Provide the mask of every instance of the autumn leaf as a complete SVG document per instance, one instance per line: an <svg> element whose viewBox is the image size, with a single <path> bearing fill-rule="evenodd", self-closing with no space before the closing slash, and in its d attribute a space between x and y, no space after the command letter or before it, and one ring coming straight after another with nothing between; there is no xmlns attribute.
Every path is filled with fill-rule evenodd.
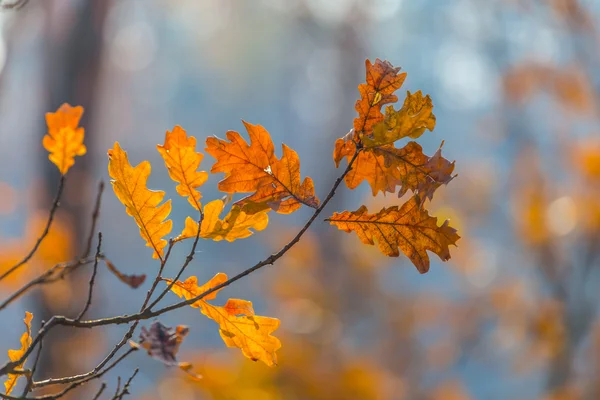
<svg viewBox="0 0 600 400"><path fill-rule="evenodd" d="M49 157L50 161L56 165L62 175L66 174L70 167L74 165L74 157L85 155L87 150L83 143L84 137L84 128L78 126L81 117L83 113L83 107L79 106L73 107L65 103L54 113L47 113L46 118L48 133L44 137L42 143L45 149L50 152Z"/></svg>
<svg viewBox="0 0 600 400"><path fill-rule="evenodd" d="M399 70L386 61L377 60L373 65L367 60L367 82L358 86L361 97L356 106L359 116L355 121L353 129L344 137L336 140L333 153L333 158L337 168L344 157L349 161L358 152L352 168L344 179L348 188L354 189L366 180L369 184L374 196L381 192L395 193L397 189L399 198L409 190L431 200L436 189L443 184L447 184L453 177L454 163L442 158L440 149L433 157L426 156L416 142L410 142L402 148L396 148L394 142L405 137L417 138L423 134L425 130L434 130L436 119L432 112L433 104L429 95L424 96L420 90L413 94L408 91L402 108L397 111L391 106L387 106L385 115L380 112L382 104L395 102L398 98L392 93L400 87L407 74L399 74Z"/></svg>
<svg viewBox="0 0 600 400"><path fill-rule="evenodd" d="M211 239L215 241L225 240L232 242L238 239L247 238L253 234L252 228L256 231L260 231L266 228L268 224L268 217L267 212L261 211L254 214L248 214L244 212L240 206L233 206L231 210L223 219L218 219L224 207L224 202L221 200L214 200L204 206L204 216L200 233L200 237L204 239ZM198 231L198 223L190 217L186 217L185 226L181 234L175 240L177 241L190 238L195 238Z"/></svg>
<svg viewBox="0 0 600 400"><path fill-rule="evenodd" d="M141 330L139 343L131 341L130 345L135 348L144 348L150 356L160 361L169 366L177 366L187 373L198 379L202 377L191 372L192 364L185 362L178 362L176 358L179 348L185 337L189 332L189 328L185 326L181 325L174 328L167 327L156 320L151 326L149 330L144 327Z"/></svg>
<svg viewBox="0 0 600 400"><path fill-rule="evenodd" d="M357 139L361 138L365 134L370 134L377 123L383 121L384 117L381 111L383 105L396 102L399 99L393 93L401 87L406 77L406 73L400 73L400 67L394 67L387 61L376 60L372 65L369 59L365 61L366 71L366 83L360 84L358 88L360 95L360 99L355 103L355 108L358 113L358 117L354 121L354 132Z"/></svg>
<svg viewBox="0 0 600 400"><path fill-rule="evenodd" d="M151 167L149 161L144 161L135 167L131 166L128 160L127 153L123 151L118 142L116 142L113 149L108 150L109 163L108 169L114 191L117 197L126 208L127 213L132 216L140 229L140 235L146 242L146 246L154 249L153 258L162 258L167 241L161 238L170 233L172 226L172 220L165 221L171 210L171 201L169 200L159 206L165 195L164 191L151 191L145 185L151 171Z"/></svg>
<svg viewBox="0 0 600 400"><path fill-rule="evenodd" d="M254 361L261 360L270 367L278 362L276 352L282 345L279 339L271 335L279 326L280 321L273 318L255 315L251 301L235 299L229 299L224 306L214 306L207 301L216 298L216 291L192 304L193 308L199 308L203 314L219 324L221 337L228 347L237 347L241 349L244 355ZM203 286L198 287L196 277L190 277L185 282L177 281L172 287L172 291L180 297L191 299L224 282L228 278L225 274L219 273ZM172 281L166 280L169 285Z"/></svg>
<svg viewBox="0 0 600 400"><path fill-rule="evenodd" d="M234 203L240 206L244 212L252 214L270 209L283 214L288 214L297 210L302 204L314 208L318 207L319 201L314 192L314 185L312 179L307 177L301 182L300 171L300 162L297 152L282 144L283 154L280 160L274 155L274 145L268 132L261 125L254 125L243 121L250 138L250 146L237 132L229 131L226 135L228 140L224 140L214 137L208 138L206 151L217 160L211 169L211 173L225 172L225 178L218 183L219 190L228 193L254 193Z"/></svg>
<svg viewBox="0 0 600 400"><path fill-rule="evenodd" d="M432 112L433 106L431 99L429 95L423 97L421 91L417 91L414 95L408 91L403 107L396 112L392 106L387 107L384 119L373 127L372 138L369 136L364 136L363 141L367 147L374 147L392 143L405 137L409 137L415 139L421 136L427 128L430 132L435 128L436 118Z"/></svg>
<svg viewBox="0 0 600 400"><path fill-rule="evenodd" d="M26 332L22 334L20 341L22 347L18 350L8 350L8 356L11 362L18 361L25 353L31 344L32 343L31 332L31 323L33 316L30 312L26 312L24 321L26 328ZM24 374L8 374L8 380L4 383L6 391L6 395L9 395L16 385L18 378ZM18 365L13 369L21 371L26 360L22 360L24 361Z"/></svg>
<svg viewBox="0 0 600 400"><path fill-rule="evenodd" d="M105 264L109 270L114 275L122 282L134 289L137 288L145 282L146 276L145 274L137 275L128 275L121 272L116 267L111 261L104 257L103 260Z"/></svg>
<svg viewBox="0 0 600 400"><path fill-rule="evenodd" d="M409 190L426 198L432 199L435 190L443 184L448 184L453 178L454 164L441 156L441 148L430 158L423 153L421 146L415 142L410 142L400 150L392 144L361 151L355 161L352 169L345 177L345 182L349 189L355 189L365 180L369 183L374 197L380 191L384 192L395 193L398 187L398 197L402 196ZM353 142L349 142L350 152L354 153L355 149Z"/></svg>
<svg viewBox="0 0 600 400"><path fill-rule="evenodd" d="M208 173L203 171L197 171L203 158L202 154L195 151L196 139L192 136L187 136L186 131L179 126L175 126L171 132L167 131L165 137L164 145L157 145L157 149L163 158L171 178L173 180L179 184L176 189L179 195L186 197L192 206L198 210L201 210L200 198L202 197L197 188L204 184L208 178Z"/></svg>
<svg viewBox="0 0 600 400"><path fill-rule="evenodd" d="M327 221L341 229L347 232L355 231L362 243L374 245L375 240L381 252L387 256L398 257L400 249L409 258L421 273L426 273L429 269L429 259L426 250L432 251L439 256L442 261L450 259L449 245L454 245L459 238L455 229L449 226L446 220L441 226L437 226L437 218L429 216L426 210L422 209L420 199L416 196L412 196L400 209L396 206L385 208L376 214L369 214L366 206L361 206L357 211L351 212L334 213Z"/></svg>

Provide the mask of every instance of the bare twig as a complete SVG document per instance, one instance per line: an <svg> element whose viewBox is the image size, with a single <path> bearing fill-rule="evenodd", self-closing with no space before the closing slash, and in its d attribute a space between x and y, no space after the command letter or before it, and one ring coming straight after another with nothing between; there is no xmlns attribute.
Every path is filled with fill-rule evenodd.
<svg viewBox="0 0 600 400"><path fill-rule="evenodd" d="M98 189L94 208L92 214L90 231L87 239L85 251L84 250L82 258L87 258L90 254L92 249L92 245L93 237L95 233L95 230L100 211L101 203L101 197L103 193L104 187L104 182L100 181L98 185Z"/></svg>
<svg viewBox="0 0 600 400"><path fill-rule="evenodd" d="M171 289L178 280L187 267L193 259L200 236L202 221L203 223L204 213L201 211L200 216L198 223L198 228L196 236L190 252L186 258L184 263L176 276L163 292L151 303L148 309L152 309Z"/></svg>
<svg viewBox="0 0 600 400"><path fill-rule="evenodd" d="M83 309L77 317L76 320L80 321L88 310L91 305L94 285L97 272L98 262L100 257L101 251L102 238L102 234L100 231L98 234L98 241L93 269L93 271L89 283L88 297Z"/></svg>
<svg viewBox="0 0 600 400"><path fill-rule="evenodd" d="M124 386L122 391L119 394L117 390L117 392L113 398L110 400L121 400L125 395L130 394L129 389L130 386L132 381L135 377L139 371L139 370L140 369L136 368L133 373L127 381Z"/></svg>
<svg viewBox="0 0 600 400"><path fill-rule="evenodd" d="M28 380L25 388L22 394L23 398L28 393L31 391L34 382L34 378L35 374L39 361L43 346L43 342L40 342L34 363L28 376ZM44 322L42 322L42 327L44 324Z"/></svg>
<svg viewBox="0 0 600 400"><path fill-rule="evenodd" d="M94 397L93 400L98 400L102 394L105 389L106 389L107 385L105 382L103 382L98 391Z"/></svg>
<svg viewBox="0 0 600 400"><path fill-rule="evenodd" d="M113 397L113 398L117 396L119 393L121 389L121 378L119 375L117 378L117 384L114 396Z"/></svg>
<svg viewBox="0 0 600 400"><path fill-rule="evenodd" d="M45 238L48 234L51 226L54 219L55 214L60 204L60 200L64 186L65 181L65 177L63 174L60 179L56 195L52 204L48 219L44 230L29 253L20 261L17 264L10 268L0 276L0 282L2 280L28 262L35 253Z"/></svg>

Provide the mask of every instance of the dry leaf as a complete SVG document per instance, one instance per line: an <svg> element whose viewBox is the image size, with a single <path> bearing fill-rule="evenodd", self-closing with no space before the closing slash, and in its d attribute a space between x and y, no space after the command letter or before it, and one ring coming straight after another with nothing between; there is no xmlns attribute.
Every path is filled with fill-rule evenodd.
<svg viewBox="0 0 600 400"><path fill-rule="evenodd" d="M187 137L185 130L179 126L175 126L171 132L167 131L163 145L157 145L157 149L163 158L171 178L173 180L179 184L176 189L179 195L186 197L192 206L198 210L201 210L201 193L196 189L204 184L208 178L208 173L203 171L197 171L203 158L202 154L195 151L196 140L193 136Z"/></svg>
<svg viewBox="0 0 600 400"><path fill-rule="evenodd" d="M437 225L437 218L429 216L426 210L421 209L421 204L417 196L413 196L399 210L397 206L385 208L376 214L369 214L366 207L362 206L355 212L345 211L341 213L334 213L332 217L326 220L346 232L355 232L363 243L373 245L376 241L379 249L386 255L394 257L399 256L399 248L409 258L421 273L426 273L429 269L429 259L426 250L436 253L444 261L450 259L449 245L454 245L459 238L455 229L449 226L447 221L440 226Z"/></svg>
<svg viewBox="0 0 600 400"><path fill-rule="evenodd" d="M50 152L49 157L50 161L56 165L62 175L66 174L70 167L74 165L74 157L86 154L87 149L83 143L84 137L84 128L78 127L79 121L83 113L83 107L79 106L73 107L65 103L54 113L47 113L46 117L48 132L44 137L42 142L45 149Z"/></svg>
<svg viewBox="0 0 600 400"><path fill-rule="evenodd" d="M127 213L132 216L140 229L140 235L146 242L146 246L154 249L153 258L162 258L167 241L161 238L170 233L172 226L172 220L165 221L171 210L171 200L160 205L165 195L164 191L151 191L145 185L151 171L151 167L149 161L144 161L135 167L130 166L126 152L122 150L117 141L112 149L108 151L109 162L108 169L114 191L117 197L126 208Z"/></svg>
<svg viewBox="0 0 600 400"><path fill-rule="evenodd" d="M283 156L278 160L274 153L274 145L268 132L261 125L254 125L243 121L250 137L250 146L237 132L231 131L226 133L228 141L214 137L208 138L206 151L218 160L211 169L211 173L225 172L225 178L219 182L218 186L221 191L228 193L254 193L238 201L234 204L241 206L244 212L253 214L270 208L279 213L288 214L298 209L303 204L313 208L318 208L319 201L314 192L314 185L312 179L307 177L301 182L300 171L300 162L296 152L282 144Z"/></svg>
<svg viewBox="0 0 600 400"><path fill-rule="evenodd" d="M11 362L19 360L25 353L31 344L32 343L31 330L31 323L33 316L30 312L26 312L24 321L26 328L26 332L22 334L20 341L22 347L18 350L8 350L8 356ZM8 379L4 383L6 391L6 395L9 395L16 385L17 381L20 376L25 376L22 374L8 374ZM15 367L15 370L21 370L25 362L24 359L22 363Z"/></svg>

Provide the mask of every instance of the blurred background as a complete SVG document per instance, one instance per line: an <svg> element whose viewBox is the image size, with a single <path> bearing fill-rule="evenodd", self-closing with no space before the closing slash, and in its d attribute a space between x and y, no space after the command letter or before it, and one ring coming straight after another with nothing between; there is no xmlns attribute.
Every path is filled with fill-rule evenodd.
<svg viewBox="0 0 600 400"><path fill-rule="evenodd" d="M166 325L186 324L192 329L180 352L181 360L193 362L204 378L198 383L138 352L105 377L113 392L119 375L125 378L138 366L142 367L132 385L133 399L274 399L600 399L600 199L600 60L599 43L600 3L592 0L252 0L43 0L29 0L23 7L0 12L0 272L25 255L43 228L59 179L40 142L46 131L44 115L66 102L83 106L88 152L69 173L63 201L49 237L27 268L0 284L2 300L24 283L57 262L73 259L83 248L99 180L108 181L106 151L118 139L133 165L148 159L154 167L148 187L165 190L174 203L174 233L182 230L185 217L194 213L185 199L179 198L155 147L177 123L202 144L209 134L224 137L227 130L243 130L241 119L267 127L276 144L283 142L299 152L303 176L312 176L321 199L339 174L331 158L334 141L352 127L358 84L365 80L364 60L385 59L409 73L403 89L431 94L438 126L419 141L431 156L444 139L444 157L456 161L458 177L437 192L429 210L441 220L449 218L462 237L447 264L433 255L430 273L421 276L407 258L386 258L375 249L323 222L317 223L293 250L276 263L221 291L221 305L229 297L253 300L257 313L281 319L279 366L272 368L246 360L238 350L224 347L215 324L188 307L159 318ZM220 271L235 275L288 242L312 212L304 208L290 216L271 214L269 229L232 244L202 241L187 273L204 282ZM90 271L89 266L63 281L34 290L3 311L0 321L0 355L18 345L25 309L34 313L34 328L54 314L76 315L82 307ZM55 330L44 347L38 376L45 378L85 372L93 368L125 333L124 326L84 330ZM103 251L123 272L154 275L158 267L109 185L103 196L99 228L104 234ZM90 318L137 312L150 282L133 291L100 268ZM368 205L371 210L404 202L393 196L372 198L367 184L352 192L342 187L323 214ZM165 274L175 275L191 244L181 244ZM212 176L202 189L205 201L221 197L215 186L222 174ZM91 398L101 383L96 381L71 395L72 399ZM214 160L207 154L201 167L208 171ZM170 294L161 304L176 301Z"/></svg>

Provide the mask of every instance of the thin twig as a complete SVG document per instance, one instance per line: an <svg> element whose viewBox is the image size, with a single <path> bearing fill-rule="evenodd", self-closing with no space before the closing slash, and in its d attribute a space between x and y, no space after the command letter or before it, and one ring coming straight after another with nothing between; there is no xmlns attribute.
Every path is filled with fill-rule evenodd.
<svg viewBox="0 0 600 400"><path fill-rule="evenodd" d="M116 397L119 393L121 388L121 378L119 375L117 378L117 384L114 396L112 397Z"/></svg>
<svg viewBox="0 0 600 400"><path fill-rule="evenodd" d="M267 265L271 265L280 258L296 244L322 211L334 195L336 190L343 180L345 176L349 173L360 151L360 148L353 156L344 172L335 182L329 193L321 205L313 214L292 240L276 253L263 260L233 277L221 284L216 286L193 298L170 305L155 311L146 308L142 311L136 314L119 316L101 319L84 321L79 321L61 316L53 316L45 326L41 329L33 340L32 343L19 360L8 362L0 368L0 376L12 373L14 368L22 363L29 355L35 347L52 328L57 325L68 326L82 328L90 328L100 326L125 324L134 321L133 328L142 320L146 320L161 315L165 313L194 303L215 292L250 274ZM60 380L64 380L70 378L62 378ZM128 333L132 332L131 327ZM117 348L123 345L120 343Z"/></svg>
<svg viewBox="0 0 600 400"><path fill-rule="evenodd" d="M35 373L39 362L43 346L43 340L39 345L37 354L36 355L33 366L32 366L30 374L28 377L27 383L25 388L22 394L23 398L28 393L31 391L34 380ZM44 324L44 322L42 322L42 327Z"/></svg>
<svg viewBox="0 0 600 400"><path fill-rule="evenodd" d="M98 391L94 397L93 400L98 400L102 394L105 389L106 389L107 385L105 382L103 382Z"/></svg>
<svg viewBox="0 0 600 400"><path fill-rule="evenodd" d="M95 205L92 214L90 231L86 243L86 247L84 252L82 258L85 258L89 256L91 252L93 239L98 218L99 218L101 203L101 197L103 193L104 187L104 182L101 180L98 185L97 195L96 196Z"/></svg>
<svg viewBox="0 0 600 400"><path fill-rule="evenodd" d="M190 252L175 278L172 281L167 287L148 307L150 310L170 291L174 284L178 281L182 274L193 259L195 254L196 248L199 241L201 231L201 227L204 217L204 213L200 211L200 217L198 223L198 228L196 236Z"/></svg>
<svg viewBox="0 0 600 400"><path fill-rule="evenodd" d="M100 257L101 251L102 238L102 234L100 231L98 234L98 241L93 269L93 271L89 283L88 297L83 309L77 317L76 320L80 321L88 310L91 305L94 285L97 272L98 262Z"/></svg>
<svg viewBox="0 0 600 400"><path fill-rule="evenodd" d="M28 262L35 253L45 238L48 234L51 226L54 219L55 214L60 204L60 200L64 186L65 180L65 176L61 175L56 195L53 201L47 222L44 230L29 253L19 262L17 264L10 268L0 276L0 282L2 280Z"/></svg>
<svg viewBox="0 0 600 400"><path fill-rule="evenodd" d="M120 393L116 393L114 397L110 400L121 400L125 395L130 394L129 389L131 383L139 371L139 368L136 368L133 373L130 377L126 382L124 386L122 391Z"/></svg>
<svg viewBox="0 0 600 400"><path fill-rule="evenodd" d="M75 269L81 266L94 262L94 258L90 257L90 258L81 259L65 263L60 263L55 265L51 268L26 284L14 293L3 302L0 305L0 311L7 307L10 304L21 296L30 289L38 285L51 283L63 278ZM53 275L60 270L63 270L56 276Z"/></svg>
<svg viewBox="0 0 600 400"><path fill-rule="evenodd" d="M157 286L161 279L162 273L170 256L173 247L175 243L174 239L170 239L169 241L167 253L163 259L162 258L159 270L151 287L147 293L146 297L140 309L140 313L145 309L149 301Z"/></svg>

